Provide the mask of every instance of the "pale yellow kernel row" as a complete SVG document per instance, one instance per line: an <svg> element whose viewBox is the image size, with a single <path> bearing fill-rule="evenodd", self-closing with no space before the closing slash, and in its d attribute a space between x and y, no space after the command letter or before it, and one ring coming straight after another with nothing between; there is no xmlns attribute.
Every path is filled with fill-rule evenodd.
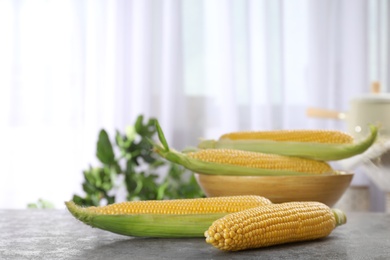
<svg viewBox="0 0 390 260"><path fill-rule="evenodd" d="M274 130L272 131L250 131L234 132L225 134L220 137L220 139L241 140L265 140L280 141L301 142L324 143L344 144L353 143L354 139L350 134L344 132L332 130Z"/></svg>

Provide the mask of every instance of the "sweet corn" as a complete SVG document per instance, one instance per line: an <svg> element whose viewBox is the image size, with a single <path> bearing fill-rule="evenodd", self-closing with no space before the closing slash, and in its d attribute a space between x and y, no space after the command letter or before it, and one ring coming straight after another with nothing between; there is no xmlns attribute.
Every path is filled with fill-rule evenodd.
<svg viewBox="0 0 390 260"><path fill-rule="evenodd" d="M277 130L273 131L251 131L235 132L224 134L219 138L220 140L224 139L235 140L268 140L286 142L302 142L319 143L323 143L346 144L353 143L354 140L352 136L346 133L340 131L328 130Z"/></svg>
<svg viewBox="0 0 390 260"><path fill-rule="evenodd" d="M270 246L280 244L301 241L312 240L328 236L333 231L336 226L346 223L346 216L342 211L330 208L323 204L318 202L288 202L290 203L275 204L258 207L227 215L224 217L215 221L205 233L206 242L221 250L234 251Z"/></svg>
<svg viewBox="0 0 390 260"><path fill-rule="evenodd" d="M155 144L155 151L161 156L172 162L179 164L192 171L197 173L214 175L249 176L284 175L299 175L322 174L336 174L328 163L304 158L281 156L282 155L269 154L231 149L211 149L199 150L195 152L182 153L171 150L167 150Z"/></svg>
<svg viewBox="0 0 390 260"><path fill-rule="evenodd" d="M175 200L147 201L135 201L119 203L100 207L93 207L83 208L74 204L72 201L66 203L68 210L79 220L91 226L115 233L130 236L157 237L202 237L206 229L217 219L221 218L227 214L255 207L266 205L270 205L271 201L262 196L238 196Z"/></svg>
<svg viewBox="0 0 390 260"><path fill-rule="evenodd" d="M190 158L206 162L247 167L256 169L280 170L305 173L318 174L331 173L332 169L328 163L324 162L301 158L284 156L272 154L268 154L230 149L207 149L185 154Z"/></svg>
<svg viewBox="0 0 390 260"><path fill-rule="evenodd" d="M257 132L243 132L231 133L223 135L217 140L203 140L198 144L198 148L203 149L234 149L291 156L302 157L315 160L330 161L344 159L364 152L375 142L378 132L378 126L370 126L371 133L365 139L358 141L354 141L352 137L347 134L337 131L308 130L304 131L298 130L285 130Z"/></svg>

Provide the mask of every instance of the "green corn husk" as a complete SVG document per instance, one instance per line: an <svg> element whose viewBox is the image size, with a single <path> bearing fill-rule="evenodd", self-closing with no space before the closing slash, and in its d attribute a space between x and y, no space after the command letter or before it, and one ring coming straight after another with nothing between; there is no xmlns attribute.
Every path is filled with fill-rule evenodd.
<svg viewBox="0 0 390 260"><path fill-rule="evenodd" d="M191 237L203 237L205 232L214 221L228 214L228 213L193 214L182 215L166 214L137 214L115 215L108 215L100 214L90 211L86 208L81 207L77 205L72 201L66 202L65 203L71 214L77 219L84 223L93 227L119 234L128 236L141 237L155 237L168 238Z"/></svg>
<svg viewBox="0 0 390 260"><path fill-rule="evenodd" d="M325 161L331 161L345 159L362 153L368 149L376 140L378 133L378 126L370 125L370 134L364 139L356 143L348 144L333 144L315 143L282 141L262 140L231 140L227 139L217 140L204 140L198 144L198 149L236 149L257 152L276 154L287 156L303 157L304 158Z"/></svg>
<svg viewBox="0 0 390 260"><path fill-rule="evenodd" d="M185 153L183 153L170 149L166 141L162 130L158 122L156 122L156 128L162 145L157 144L152 141L150 141L153 145L155 150L159 155L168 160L175 163L179 164L192 171L198 173L213 175L248 176L272 176L299 175L312 175L312 173L308 173L288 170L280 170L256 168L250 168L248 167L208 162L203 161L188 157ZM336 172L329 172L329 174L336 174Z"/></svg>

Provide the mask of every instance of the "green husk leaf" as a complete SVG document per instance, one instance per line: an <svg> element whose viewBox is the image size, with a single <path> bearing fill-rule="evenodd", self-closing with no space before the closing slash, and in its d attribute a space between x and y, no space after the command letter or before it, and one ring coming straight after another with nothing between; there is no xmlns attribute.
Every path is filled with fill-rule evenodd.
<svg viewBox="0 0 390 260"><path fill-rule="evenodd" d="M227 139L215 140L204 140L199 143L198 148L203 149L208 149L210 148L219 149L223 148L228 149L237 149L249 151L275 154L300 157L317 160L327 161L331 161L345 159L360 154L367 150L376 140L378 133L378 126L370 125L370 134L364 139L358 142L351 144L332 144L316 143L294 142L286 142L266 140L231 140Z"/></svg>
<svg viewBox="0 0 390 260"><path fill-rule="evenodd" d="M198 214L177 215L171 214L137 214L115 215L105 215L92 212L85 208L76 205L73 201L65 202L65 203L71 214L77 219L86 224L96 228L123 235L141 237L158 237L167 238L190 237L203 237L205 232L214 221L226 215L228 213Z"/></svg>
<svg viewBox="0 0 390 260"><path fill-rule="evenodd" d="M157 119L156 122L156 130L160 141L163 146L165 151L169 151L169 147L164 134L160 125Z"/></svg>

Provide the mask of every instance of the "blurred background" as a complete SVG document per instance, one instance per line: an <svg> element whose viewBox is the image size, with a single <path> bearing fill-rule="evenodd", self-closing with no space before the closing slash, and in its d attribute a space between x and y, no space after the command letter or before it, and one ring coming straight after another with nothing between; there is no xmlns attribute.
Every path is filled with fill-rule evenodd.
<svg viewBox="0 0 390 260"><path fill-rule="evenodd" d="M0 0L0 208L26 208L27 204L41 198L51 201L56 208L63 208L63 202L72 198L73 193L82 193L83 169L96 162L95 147L99 130L103 128L112 133L133 124L139 114L158 119L172 147L179 149L196 144L200 137L215 138L227 131L314 128L348 130L345 120L307 117L307 108L314 107L338 111L348 111L350 99L369 92L372 82L380 82L381 92L389 92L390 58L390 3L385 0L166 0L117 0L113 1L89 0ZM361 170L357 169L352 186L361 191L348 198L347 203L358 203L357 210L384 211L383 194Z"/></svg>

